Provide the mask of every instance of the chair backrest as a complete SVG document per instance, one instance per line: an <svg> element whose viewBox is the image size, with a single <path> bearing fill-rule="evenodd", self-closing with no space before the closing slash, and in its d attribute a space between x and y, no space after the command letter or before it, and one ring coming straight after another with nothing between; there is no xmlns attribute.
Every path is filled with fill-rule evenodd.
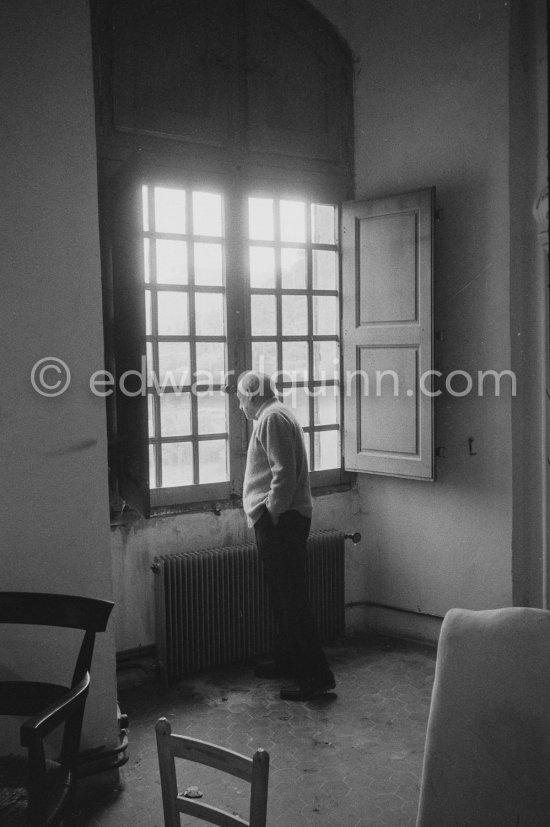
<svg viewBox="0 0 550 827"><path fill-rule="evenodd" d="M251 758L221 747L190 737L172 734L170 724L164 717L157 721L156 732L160 775L165 823L165 827L180 827L180 813L184 813L223 827L266 827L269 769L269 753L259 748ZM249 820L245 821L218 808L178 793L176 779L175 758L186 759L238 777L251 784L250 797Z"/></svg>
<svg viewBox="0 0 550 827"><path fill-rule="evenodd" d="M13 592L1 591L0 596L0 623L47 626L80 629L85 632L74 671L71 686L76 686L90 669L96 633L105 631L110 614L114 604L110 601L71 595L22 592Z"/></svg>
<svg viewBox="0 0 550 827"><path fill-rule="evenodd" d="M7 756L3 762L6 766L22 767L25 771L15 785L17 789L25 787L27 791L26 799L20 803L24 811L25 824L34 827L60 823L71 811L77 774L78 753L84 712L90 681L90 670L96 633L105 631L113 602L70 595L18 592L0 592L0 624L26 625L75 629L84 631L70 687L63 683L47 683L25 679L0 682L0 714L28 718L20 727L20 744L27 749L27 760L21 763L22 756ZM56 742L48 744L50 734L62 728L60 755L56 760L59 765L55 770L55 784L49 773L46 746L54 747ZM0 822L3 823L4 812L0 812Z"/></svg>

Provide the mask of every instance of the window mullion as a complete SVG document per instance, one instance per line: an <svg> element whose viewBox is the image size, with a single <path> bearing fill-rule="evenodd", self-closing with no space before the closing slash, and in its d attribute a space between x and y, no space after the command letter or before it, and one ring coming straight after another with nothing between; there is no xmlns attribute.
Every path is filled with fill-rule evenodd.
<svg viewBox="0 0 550 827"><path fill-rule="evenodd" d="M250 363L250 338L248 272L247 218L244 193L237 184L227 190L225 202L225 236L226 240L225 261L226 314L227 334L227 385L236 386L239 376ZM244 460L248 438L246 422L240 412L236 393L231 393L228 400L229 422L229 451L231 494L240 494L242 490L242 482L244 474Z"/></svg>
<svg viewBox="0 0 550 827"><path fill-rule="evenodd" d="M154 376L159 376L158 351L158 313L156 259L156 240L154 234L156 227L154 192L153 186L147 186L147 206L148 218L147 227L149 231L153 233L148 245L150 282L151 286L151 326L152 338L151 347L153 363L151 366ZM160 436L161 432L160 397L157 391L153 390L152 394L153 402L154 431L155 439L154 447L155 481L157 487L162 487L162 450Z"/></svg>
<svg viewBox="0 0 550 827"><path fill-rule="evenodd" d="M195 385L197 365L196 356L196 327L195 304L195 265L193 227L193 201L191 188L186 188L186 230L188 265L188 301L190 348L190 366L191 376ZM194 484L199 484L199 455L198 432L198 409L197 394L191 391L191 431L193 435L192 444L193 468L193 476Z"/></svg>
<svg viewBox="0 0 550 827"><path fill-rule="evenodd" d="M307 381L309 420L310 427L309 436L310 458L310 470L315 469L315 426L314 408L315 400L312 392L314 375L314 349L313 326L313 263L312 240L311 225L312 221L311 208L309 201L306 216L306 263L307 271L306 276L307 282L308 330L308 372Z"/></svg>
<svg viewBox="0 0 550 827"><path fill-rule="evenodd" d="M276 310L276 329L277 351L277 372L279 376L284 376L283 371L283 338L282 333L283 329L282 322L282 291L281 254L280 213L280 198L273 199L274 214L273 219L274 233L275 255L275 288Z"/></svg>

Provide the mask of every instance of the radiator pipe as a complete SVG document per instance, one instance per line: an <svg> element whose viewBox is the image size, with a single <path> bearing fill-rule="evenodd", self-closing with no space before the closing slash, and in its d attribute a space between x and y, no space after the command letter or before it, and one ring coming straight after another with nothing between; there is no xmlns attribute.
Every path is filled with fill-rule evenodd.
<svg viewBox="0 0 550 827"><path fill-rule="evenodd" d="M344 534L344 540L351 540L354 546L361 542L361 535L359 531L354 531L353 534ZM155 574L160 574L160 567L158 563L151 563L151 571Z"/></svg>
<svg viewBox="0 0 550 827"><path fill-rule="evenodd" d="M351 540L354 545L356 545L360 542L362 538L360 532L355 532L353 533L345 533L343 538ZM153 563L150 567L151 571L155 574L160 574L160 565L157 563Z"/></svg>

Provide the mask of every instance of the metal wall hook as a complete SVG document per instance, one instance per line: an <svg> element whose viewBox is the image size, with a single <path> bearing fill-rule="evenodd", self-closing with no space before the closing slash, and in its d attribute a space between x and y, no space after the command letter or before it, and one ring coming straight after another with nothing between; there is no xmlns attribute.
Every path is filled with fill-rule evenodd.
<svg viewBox="0 0 550 827"><path fill-rule="evenodd" d="M345 539L351 539L351 540L354 545L358 544L361 540L361 535L358 531L353 533L345 533L344 536Z"/></svg>

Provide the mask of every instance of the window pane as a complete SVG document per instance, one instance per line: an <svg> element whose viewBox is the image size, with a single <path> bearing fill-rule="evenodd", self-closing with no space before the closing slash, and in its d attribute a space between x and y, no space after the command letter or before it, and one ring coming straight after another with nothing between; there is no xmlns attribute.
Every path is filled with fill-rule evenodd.
<svg viewBox="0 0 550 827"><path fill-rule="evenodd" d="M153 395L149 394L148 397L148 433L153 436L156 432L155 422L154 399Z"/></svg>
<svg viewBox="0 0 550 827"><path fill-rule="evenodd" d="M220 293L195 293L195 322L197 335L203 335L207 336L218 335L224 335L225 328L223 295Z"/></svg>
<svg viewBox="0 0 550 827"><path fill-rule="evenodd" d="M276 335L277 330L276 319L276 304L274 295L251 295L251 331L253 336L262 335Z"/></svg>
<svg viewBox="0 0 550 827"><path fill-rule="evenodd" d="M159 371L158 382L160 387L165 386L170 386L180 388L184 385L191 383L191 376L190 353L189 344L185 342L158 342L159 362Z"/></svg>
<svg viewBox="0 0 550 827"><path fill-rule="evenodd" d="M152 342L146 342L146 355L147 377L147 384L149 388L152 385L153 381L154 359L153 358L153 346Z"/></svg>
<svg viewBox="0 0 550 827"><path fill-rule="evenodd" d="M305 242L306 238L305 209L305 204L301 202L281 200L280 205L280 237L282 241Z"/></svg>
<svg viewBox="0 0 550 827"><path fill-rule="evenodd" d="M248 198L249 210L249 238L255 240L264 240L268 241L274 239L273 200L262 198Z"/></svg>
<svg viewBox="0 0 550 827"><path fill-rule="evenodd" d="M277 346L276 342L252 342L252 369L266 373L271 376L277 372Z"/></svg>
<svg viewBox="0 0 550 827"><path fill-rule="evenodd" d="M210 391L207 393L197 395L198 417L198 433L202 434L227 433L226 410L226 403L227 399L226 394Z"/></svg>
<svg viewBox="0 0 550 827"><path fill-rule="evenodd" d="M331 469L340 467L339 436L339 431L323 431L315 434L315 470Z"/></svg>
<svg viewBox="0 0 550 827"><path fill-rule="evenodd" d="M152 327L151 302L151 294L150 290L145 290L145 321L146 335L151 335Z"/></svg>
<svg viewBox="0 0 550 827"><path fill-rule="evenodd" d="M147 186L142 186L142 228L145 232L149 231L149 212L148 193L149 191Z"/></svg>
<svg viewBox="0 0 550 827"><path fill-rule="evenodd" d="M339 328L339 309L338 298L334 296L313 296L313 331L314 335L337 335Z"/></svg>
<svg viewBox="0 0 550 827"><path fill-rule="evenodd" d="M202 372L197 376L197 380L200 384L204 381L208 384L220 384L224 381L225 369L225 344L222 342L198 342L196 345L196 370ZM206 374L210 374L210 380L206 382Z"/></svg>
<svg viewBox="0 0 550 827"><path fill-rule="evenodd" d="M149 445L149 482L150 488L157 488L156 471L156 464L155 460L156 454L156 450L154 445Z"/></svg>
<svg viewBox="0 0 550 827"><path fill-rule="evenodd" d="M294 377L298 380L304 381L307 377L308 371L308 346L307 342L283 342L283 368L285 381L289 377Z"/></svg>
<svg viewBox="0 0 550 827"><path fill-rule="evenodd" d="M200 192L193 192L193 230L195 235L217 236L218 237L222 236L222 199L219 194Z"/></svg>
<svg viewBox="0 0 550 827"><path fill-rule="evenodd" d="M283 335L307 335L308 331L307 296L291 295L283 295L282 300L282 331Z"/></svg>
<svg viewBox="0 0 550 827"><path fill-rule="evenodd" d="M338 386L326 386L321 388L316 388L314 392L314 423L317 425L325 425L338 424L339 420L339 407Z"/></svg>
<svg viewBox="0 0 550 827"><path fill-rule="evenodd" d="M190 393L174 393L168 392L160 395L161 431L161 435L165 437L170 436L184 436L191 433L191 404Z"/></svg>
<svg viewBox="0 0 550 827"><path fill-rule="evenodd" d="M327 205L311 204L312 226L312 239L313 243L328 244L334 244L336 240L335 233L335 221L336 215L335 208L331 205Z"/></svg>
<svg viewBox="0 0 550 827"><path fill-rule="evenodd" d="M147 285L151 280L150 273L150 238L143 238L143 255L144 277L144 281Z"/></svg>
<svg viewBox="0 0 550 827"><path fill-rule="evenodd" d="M317 341L313 343L313 358L314 374L313 378L317 380L338 380L339 376L339 350L338 343L334 341Z"/></svg>
<svg viewBox="0 0 550 827"><path fill-rule="evenodd" d="M310 439L309 434L305 434L305 441L306 451L308 466L309 470L312 470L312 466L310 452Z"/></svg>
<svg viewBox="0 0 550 827"><path fill-rule="evenodd" d="M189 331L188 316L188 297L186 293L178 292L159 291L157 294L158 310L158 331L159 335L187 335Z"/></svg>
<svg viewBox="0 0 550 827"><path fill-rule="evenodd" d="M313 258L312 262L313 270L313 285L314 289L327 290L336 290L338 285L337 270L337 255L335 251L325 250L313 250Z"/></svg>
<svg viewBox="0 0 550 827"><path fill-rule="evenodd" d="M183 241L160 239L156 239L156 283L186 284L188 280L187 255L187 244Z"/></svg>
<svg viewBox="0 0 550 827"><path fill-rule="evenodd" d="M250 263L250 283L251 287L258 287L271 288L275 286L275 252L273 247L261 247L251 246L249 251Z"/></svg>
<svg viewBox="0 0 550 827"><path fill-rule="evenodd" d="M226 440L211 440L199 442L199 482L203 483L224 481L228 479L227 468L227 445Z"/></svg>
<svg viewBox="0 0 550 827"><path fill-rule="evenodd" d="M302 427L306 427L310 424L309 417L309 400L306 388L294 386L291 388L285 388L283 392L284 396L283 400L286 405L292 409Z"/></svg>
<svg viewBox="0 0 550 827"><path fill-rule="evenodd" d="M222 248L222 244L196 243L194 246L194 260L195 284L200 285L219 286L223 285L223 271Z"/></svg>
<svg viewBox="0 0 550 827"><path fill-rule="evenodd" d="M161 445L162 453L162 487L169 487L187 485L193 484L193 471L192 448L191 443L187 442L180 443L170 443Z"/></svg>
<svg viewBox="0 0 550 827"><path fill-rule="evenodd" d="M185 191L180 189L175 189L155 187L154 192L155 216L155 232L184 234L186 229L186 198Z"/></svg>
<svg viewBox="0 0 550 827"><path fill-rule="evenodd" d="M282 288L304 289L307 285L306 254L304 249L288 248L281 249L281 266Z"/></svg>

